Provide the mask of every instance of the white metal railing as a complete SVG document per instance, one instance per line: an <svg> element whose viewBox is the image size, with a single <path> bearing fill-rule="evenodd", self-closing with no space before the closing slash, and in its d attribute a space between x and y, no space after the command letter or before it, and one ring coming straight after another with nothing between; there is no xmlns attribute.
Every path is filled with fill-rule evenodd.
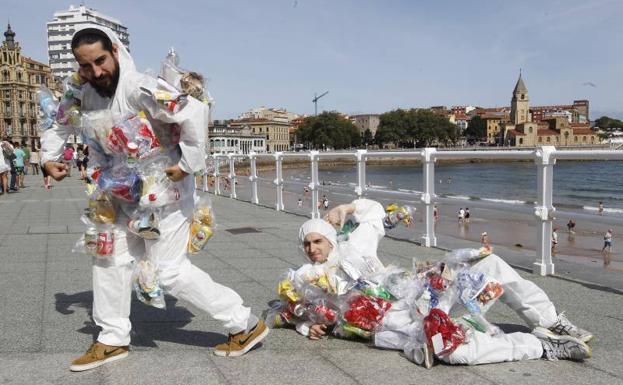
<svg viewBox="0 0 623 385"><path fill-rule="evenodd" d="M411 158L421 160L423 172L422 192L407 193L387 191L389 195L409 195L413 198L419 198L425 208L424 213L425 232L422 237L422 244L427 247L437 246L434 225L434 204L447 202L456 203L460 199L448 197L440 197L435 194L435 162L439 159L460 159L465 160L488 159L533 160L537 167L537 198L533 210L500 202L486 205L535 215L537 223L537 258L533 265L533 272L543 275L554 274L554 266L551 253L551 238L555 209L553 205L553 178L554 166L557 159L572 160L623 160L623 151L615 150L558 150L553 146L543 146L533 150L439 151L435 148L425 148L418 151L404 151L394 152L358 150L354 152L323 152L313 151L302 153L279 152L272 154L241 154L213 155L214 163L214 193L220 196L220 169L221 161L227 161L229 169L230 197L237 198L236 187L235 159L249 159L250 164L251 200L252 204L259 204L258 191L257 158L273 159L275 163L275 179L271 182L276 186L275 207L277 211L284 210L282 163L284 159L309 159L311 180L308 186L311 192L312 205L311 218L320 218L318 206L319 185L318 164L319 160L340 158L352 159L356 162L357 172L357 182L354 193L361 198L369 189L366 185L366 160L373 158ZM622 224L623 220L615 218L599 218L607 223ZM573 213L577 217L594 218L589 214ZM207 176L204 180L204 191L208 191ZM480 206L478 202L469 202L473 206ZM562 210L560 214L571 214Z"/></svg>

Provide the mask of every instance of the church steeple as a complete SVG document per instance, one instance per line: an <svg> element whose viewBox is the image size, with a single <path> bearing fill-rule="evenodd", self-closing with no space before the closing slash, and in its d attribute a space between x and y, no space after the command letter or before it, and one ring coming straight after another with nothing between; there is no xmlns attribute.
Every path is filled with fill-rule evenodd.
<svg viewBox="0 0 623 385"><path fill-rule="evenodd" d="M14 42L15 33L11 29L10 23L8 23L8 25L7 29L4 33L5 39L5 41L9 49L11 49L15 48L15 40Z"/></svg>
<svg viewBox="0 0 623 385"><path fill-rule="evenodd" d="M520 72L519 77L515 86L511 102L511 113L510 115L511 123L516 124L526 123L531 121L529 110L529 105L528 90L523 81L521 71Z"/></svg>

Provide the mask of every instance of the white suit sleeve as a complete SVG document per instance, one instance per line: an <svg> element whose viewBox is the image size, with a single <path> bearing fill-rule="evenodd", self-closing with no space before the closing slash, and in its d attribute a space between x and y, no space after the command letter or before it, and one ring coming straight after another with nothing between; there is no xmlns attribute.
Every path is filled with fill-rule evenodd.
<svg viewBox="0 0 623 385"><path fill-rule="evenodd" d="M75 133L74 127L59 125L55 123L41 135L41 156L40 163L42 166L49 161L60 161L61 159L63 150L69 136L70 135Z"/></svg>
<svg viewBox="0 0 623 385"><path fill-rule="evenodd" d="M358 199L352 202L355 206L355 212L352 214L359 225L350 235L348 243L358 250L367 253L372 253L375 257L378 244L385 234L383 223L386 214L381 204L375 201L367 199Z"/></svg>
<svg viewBox="0 0 623 385"><path fill-rule="evenodd" d="M176 112L172 112L164 108L159 104L150 96L143 92L136 91L132 99L132 104L137 103L136 110L144 110L154 119L165 123L174 124L179 124L181 129L179 146L181 151L181 158L178 164L182 170L189 174L205 169L205 154L206 128L208 123L209 107L201 102L189 96L186 105Z"/></svg>

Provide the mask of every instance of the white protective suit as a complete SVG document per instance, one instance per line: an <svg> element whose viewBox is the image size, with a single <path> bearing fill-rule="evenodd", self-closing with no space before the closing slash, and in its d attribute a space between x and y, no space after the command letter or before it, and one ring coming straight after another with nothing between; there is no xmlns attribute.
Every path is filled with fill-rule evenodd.
<svg viewBox="0 0 623 385"><path fill-rule="evenodd" d="M332 285L340 294L351 280L356 280L360 275L372 273L381 271L384 267L377 255L378 244L385 234L383 220L386 214L382 206L376 201L365 199L358 199L352 202L355 206L354 217L359 226L350 233L347 241L340 242L332 250L326 262L319 264L312 264L308 263L300 267L294 274L295 278L307 281L316 276L326 273ZM296 323L296 330L304 336L308 336L311 323L306 321ZM301 243L306 234L300 233Z"/></svg>
<svg viewBox="0 0 623 385"><path fill-rule="evenodd" d="M557 318L555 307L544 291L532 282L524 279L511 267L497 255L491 254L478 262L471 268L485 274L499 281L504 289L504 294L498 299L510 307L533 328L537 326L548 327L553 326ZM532 334L519 332L506 334L502 333L495 335L474 331L466 343L461 344L454 352L439 359L451 364L460 364L473 365L541 358L543 353L542 343ZM420 326L421 322L412 322L409 307L405 301L399 301L387 312L384 318L382 331L375 334L375 345L379 347L402 350Z"/></svg>
<svg viewBox="0 0 623 385"><path fill-rule="evenodd" d="M338 282L342 271L354 271L342 277L356 279L356 272L373 272L384 267L377 256L378 245L385 233L382 221L386 214L379 202L366 199L354 200L356 209L354 215L360 226L350 234L348 241L340 243L324 264L306 264L297 270L296 275L301 276L329 271L334 272ZM499 300L509 306L533 328L539 326L547 328L554 325L557 319L557 314L554 306L544 291L532 282L524 279L511 267L497 255L492 254L475 264L473 268L499 281L505 290ZM460 346L451 354L441 359L451 364L467 364L471 365L528 359L542 358L543 350L540 340L530 333L514 333L491 336L485 333L475 332L468 342ZM402 350L421 323L412 321L408 304L404 301L398 301L393 304L391 309L385 314L382 331L375 334L374 344L379 347ZM305 336L309 334L310 322L301 322L296 325L297 331ZM349 266L356 267L349 270Z"/></svg>
<svg viewBox="0 0 623 385"><path fill-rule="evenodd" d="M146 257L158 261L160 281L165 291L192 304L223 323L231 334L250 329L258 320L243 303L241 297L233 290L214 282L208 274L190 263L187 253L190 223L194 206L195 184L193 173L205 169L205 129L208 123L208 106L189 96L187 105L176 113L169 112L139 92L139 86L152 91L157 88L157 80L137 72L132 58L117 37L110 29L95 25L85 25L84 28L95 28L103 31L118 48L119 81L113 98L102 97L88 84L84 85L81 109L82 113L98 110L110 109L114 117L119 119L144 110L172 165L176 164L189 175L175 184L181 195L179 203L167 206L162 213L159 225L161 234L158 240L145 240L130 233L127 228L127 218L124 213L133 208L114 200L117 216L114 226L114 253L108 258L94 258L93 271L93 319L102 328L97 341L108 345L124 346L129 344L131 324L129 319L132 287L131 282L135 261ZM42 134L42 165L49 161L59 161L68 136L75 133L71 127L55 125ZM179 143L175 143L171 125L176 122L181 128ZM103 154L98 154L95 148L90 148L91 158L96 164L104 159Z"/></svg>

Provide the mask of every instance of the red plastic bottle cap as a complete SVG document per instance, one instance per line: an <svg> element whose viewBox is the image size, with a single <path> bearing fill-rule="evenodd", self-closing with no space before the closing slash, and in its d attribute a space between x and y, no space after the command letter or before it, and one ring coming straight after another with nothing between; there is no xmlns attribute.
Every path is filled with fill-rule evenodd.
<svg viewBox="0 0 623 385"><path fill-rule="evenodd" d="M150 202L156 201L157 197L156 198L156 194L152 193L148 196Z"/></svg>

